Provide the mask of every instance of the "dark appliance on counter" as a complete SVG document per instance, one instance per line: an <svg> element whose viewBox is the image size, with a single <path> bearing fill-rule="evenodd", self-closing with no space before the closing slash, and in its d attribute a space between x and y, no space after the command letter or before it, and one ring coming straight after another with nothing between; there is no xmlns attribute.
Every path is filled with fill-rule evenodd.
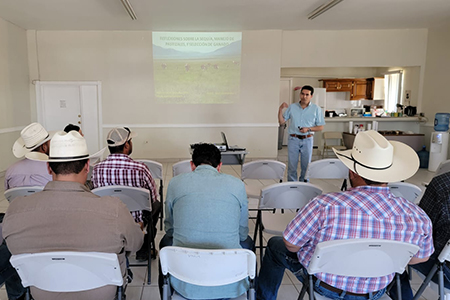
<svg viewBox="0 0 450 300"><path fill-rule="evenodd" d="M415 116L417 113L417 108L414 106L408 106L404 109L404 113L408 116Z"/></svg>

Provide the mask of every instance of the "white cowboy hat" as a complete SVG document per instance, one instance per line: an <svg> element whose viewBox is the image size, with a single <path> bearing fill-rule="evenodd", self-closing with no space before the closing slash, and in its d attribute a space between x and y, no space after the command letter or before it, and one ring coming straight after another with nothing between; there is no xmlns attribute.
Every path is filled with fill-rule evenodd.
<svg viewBox="0 0 450 300"><path fill-rule="evenodd" d="M86 141L82 135L76 131L71 131L67 133L63 131L59 131L54 134L51 140L49 154L49 156L43 153L35 152L31 152L26 154L27 158L32 160L50 162L65 162L76 161L90 158L87 146Z"/></svg>
<svg viewBox="0 0 450 300"><path fill-rule="evenodd" d="M52 135L56 132L47 132L41 124L37 123L32 123L25 127L21 132L21 136L15 142L12 149L14 155L18 158L23 157L26 153L30 152L40 146L46 142L51 139Z"/></svg>
<svg viewBox="0 0 450 300"><path fill-rule="evenodd" d="M337 156L348 168L362 177L377 182L395 182L404 180L414 175L417 171L419 167L419 159L417 153L409 146L403 143L396 141L389 141L376 131L370 130L358 133L355 138L353 148L349 150L339 151L333 148L333 150Z"/></svg>

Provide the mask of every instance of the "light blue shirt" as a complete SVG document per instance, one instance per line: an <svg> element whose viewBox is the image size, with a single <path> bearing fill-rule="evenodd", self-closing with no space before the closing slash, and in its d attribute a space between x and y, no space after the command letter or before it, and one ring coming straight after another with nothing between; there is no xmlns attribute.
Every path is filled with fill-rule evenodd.
<svg viewBox="0 0 450 300"><path fill-rule="evenodd" d="M291 120L288 129L289 134L303 135L314 134L313 132L309 133L302 133L299 131L299 127L313 127L318 126L325 125L324 117L320 107L310 102L308 106L304 109L299 105L301 104L297 102L290 105L283 114L284 120Z"/></svg>
<svg viewBox="0 0 450 300"><path fill-rule="evenodd" d="M248 233L248 202L244 183L236 177L220 173L210 165L200 165L192 172L179 175L175 177L170 181L165 202L165 219L164 223L166 234L173 237L173 246L208 249L230 249L241 248L240 241L246 240ZM245 293L249 283L245 280L238 283L217 287L201 287L184 283L172 277L171 284L178 293L187 298L194 299L233 298Z"/></svg>
<svg viewBox="0 0 450 300"><path fill-rule="evenodd" d="M18 161L8 168L6 172L5 177L4 185L6 190L17 187L30 186L44 186L50 181L52 181L52 176L48 172L47 163L45 162L35 161L25 158L19 161Z"/></svg>

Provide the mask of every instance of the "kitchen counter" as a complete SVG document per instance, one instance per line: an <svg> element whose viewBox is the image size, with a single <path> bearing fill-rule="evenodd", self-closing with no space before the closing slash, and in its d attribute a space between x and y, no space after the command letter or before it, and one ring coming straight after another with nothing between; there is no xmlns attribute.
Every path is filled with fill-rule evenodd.
<svg viewBox="0 0 450 300"><path fill-rule="evenodd" d="M371 122L375 121L380 122L426 122L420 117L330 117L325 117L325 121L326 123L331 122L347 122L351 121L358 122Z"/></svg>

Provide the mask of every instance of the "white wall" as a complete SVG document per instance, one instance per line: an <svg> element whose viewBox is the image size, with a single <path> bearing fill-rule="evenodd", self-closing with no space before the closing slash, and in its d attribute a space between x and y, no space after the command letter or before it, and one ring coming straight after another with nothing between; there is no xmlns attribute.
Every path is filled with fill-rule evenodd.
<svg viewBox="0 0 450 300"><path fill-rule="evenodd" d="M0 18L0 157L0 172L6 170L8 166L16 160L11 151L14 141L19 137L21 129L30 123L30 111L28 86L29 86L26 31Z"/></svg>
<svg viewBox="0 0 450 300"><path fill-rule="evenodd" d="M277 157L277 114L279 91L281 45L281 31L253 31L243 32L241 71L241 88L240 101L230 104L167 104L157 103L154 96L151 31L40 31L28 33L29 43L37 45L29 47L33 53L29 55L32 79L44 81L70 81L97 80L102 82L102 97L104 137L113 126L125 125L137 130L139 135L134 141L134 157L161 158L184 158L189 157L188 147L190 143L203 141L208 142L221 142L220 130L226 133L230 143L246 147L252 157Z"/></svg>

